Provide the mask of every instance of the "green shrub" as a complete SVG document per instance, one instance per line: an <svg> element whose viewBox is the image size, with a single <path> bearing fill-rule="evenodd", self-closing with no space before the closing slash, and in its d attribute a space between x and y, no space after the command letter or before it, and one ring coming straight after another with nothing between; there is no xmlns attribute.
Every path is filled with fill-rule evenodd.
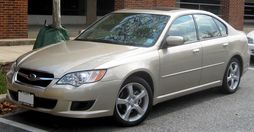
<svg viewBox="0 0 254 132"><path fill-rule="evenodd" d="M0 94L2 94L6 93L7 89L6 75L1 71L3 70L0 70Z"/></svg>

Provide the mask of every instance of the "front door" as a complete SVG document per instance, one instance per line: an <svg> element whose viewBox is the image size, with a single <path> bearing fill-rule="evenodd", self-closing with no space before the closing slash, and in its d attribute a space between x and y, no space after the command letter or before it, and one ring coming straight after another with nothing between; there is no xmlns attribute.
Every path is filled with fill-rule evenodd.
<svg viewBox="0 0 254 132"><path fill-rule="evenodd" d="M199 85L200 83L201 68L202 52L202 46L200 42L198 42L196 30L194 22L192 15L185 15L187 16L182 16L176 19L171 26L168 33L168 36L180 36L184 38L185 42L183 45L174 46L162 49L159 51L160 59L160 87L159 98L162 98L175 92L180 92L185 90Z"/></svg>

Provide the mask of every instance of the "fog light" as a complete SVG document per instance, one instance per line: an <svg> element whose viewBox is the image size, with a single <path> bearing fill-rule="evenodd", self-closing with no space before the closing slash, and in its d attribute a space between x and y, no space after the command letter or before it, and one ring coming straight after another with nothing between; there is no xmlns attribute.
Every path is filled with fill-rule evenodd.
<svg viewBox="0 0 254 132"><path fill-rule="evenodd" d="M91 108L95 101L96 100L93 100L89 101L73 101L71 105L71 110L74 111L82 111L87 110Z"/></svg>

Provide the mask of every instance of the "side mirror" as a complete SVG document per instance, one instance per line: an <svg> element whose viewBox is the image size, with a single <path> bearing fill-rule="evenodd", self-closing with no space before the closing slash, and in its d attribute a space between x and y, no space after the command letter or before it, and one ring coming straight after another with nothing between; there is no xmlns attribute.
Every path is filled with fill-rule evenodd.
<svg viewBox="0 0 254 132"><path fill-rule="evenodd" d="M166 38L166 42L167 46L175 46L184 44L184 38L181 36L169 36Z"/></svg>

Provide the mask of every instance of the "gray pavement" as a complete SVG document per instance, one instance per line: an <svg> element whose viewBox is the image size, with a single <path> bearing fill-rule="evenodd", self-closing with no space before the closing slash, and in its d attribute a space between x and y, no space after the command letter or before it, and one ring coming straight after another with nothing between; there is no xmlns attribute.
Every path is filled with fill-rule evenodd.
<svg viewBox="0 0 254 132"><path fill-rule="evenodd" d="M189 132L229 132L250 132L254 131L254 88L253 84L254 78L254 65L252 62L250 69L243 77L240 85L240 89L235 94L227 95L219 93L216 88L208 90L182 97L156 105L146 121L138 126L126 128L117 126L110 117L93 119L76 119L59 117L32 111L24 111L2 117L2 119L24 124L32 128L36 128L37 130L56 131L110 131L133 132L145 131L148 132ZM24 130L30 130L29 128Z"/></svg>

